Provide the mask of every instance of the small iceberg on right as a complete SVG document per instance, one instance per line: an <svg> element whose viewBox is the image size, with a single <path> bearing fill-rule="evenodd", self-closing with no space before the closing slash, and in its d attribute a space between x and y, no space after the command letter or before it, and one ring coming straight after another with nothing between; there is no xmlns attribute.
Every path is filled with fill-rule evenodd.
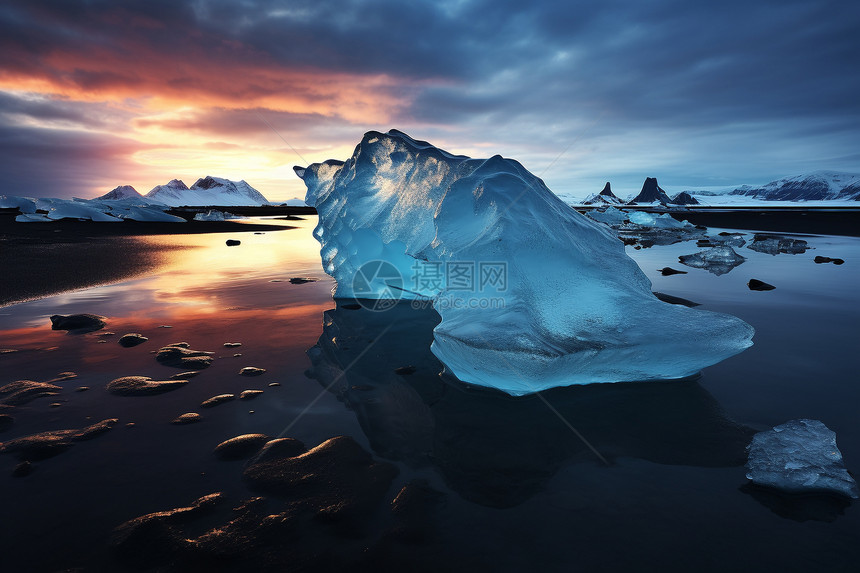
<svg viewBox="0 0 860 573"><path fill-rule="evenodd" d="M757 485L776 489L789 493L831 493L855 499L858 499L858 488L855 480L844 467L842 455L836 444L836 434L819 420L800 419L787 422L770 430L757 433L748 447L747 478Z"/></svg>

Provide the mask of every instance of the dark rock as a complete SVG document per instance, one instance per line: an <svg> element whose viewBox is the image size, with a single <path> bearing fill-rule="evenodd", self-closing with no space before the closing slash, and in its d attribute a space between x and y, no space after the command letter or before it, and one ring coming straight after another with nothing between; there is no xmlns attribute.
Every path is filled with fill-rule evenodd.
<svg viewBox="0 0 860 573"><path fill-rule="evenodd" d="M156 355L156 360L163 365L180 368L204 369L209 367L213 360L211 356L212 352L201 351L193 350L187 347L187 343L177 343L160 348Z"/></svg>
<svg viewBox="0 0 860 573"><path fill-rule="evenodd" d="M698 200L685 191L677 194L671 199L670 203L674 205L696 205L700 204Z"/></svg>
<svg viewBox="0 0 860 573"><path fill-rule="evenodd" d="M259 376L265 373L267 371L263 368L251 367L245 367L240 370L239 374L245 376Z"/></svg>
<svg viewBox="0 0 860 573"><path fill-rule="evenodd" d="M210 408L218 405L223 403L235 400L236 396L233 394L221 394L210 398L201 403L200 407L206 408Z"/></svg>
<svg viewBox="0 0 860 573"><path fill-rule="evenodd" d="M294 277L289 279L290 284L302 284L312 282L316 282L318 279L307 277Z"/></svg>
<svg viewBox="0 0 860 573"><path fill-rule="evenodd" d="M120 345L127 348L136 346L145 342L149 339L138 333L130 333L122 336L118 341Z"/></svg>
<svg viewBox="0 0 860 573"><path fill-rule="evenodd" d="M91 314L75 314L73 315L54 315L50 316L53 330L65 330L77 334L91 332L105 328L107 318L102 316Z"/></svg>
<svg viewBox="0 0 860 573"><path fill-rule="evenodd" d="M759 291L767 291L775 289L776 287L754 278L750 279L747 285L750 290Z"/></svg>
<svg viewBox="0 0 860 573"><path fill-rule="evenodd" d="M840 265L844 264L845 260L838 258L833 258L821 256L815 256L813 261L817 264L828 263L832 263L836 265Z"/></svg>
<svg viewBox="0 0 860 573"><path fill-rule="evenodd" d="M112 429L119 421L119 420L115 418L106 419L77 431L72 436L72 440L77 441L86 441L98 436Z"/></svg>
<svg viewBox="0 0 860 573"><path fill-rule="evenodd" d="M308 512L326 521L359 517L372 511L383 498L398 470L391 463L377 461L351 438L341 436L330 439L300 456L256 463L245 469L244 478L252 489L273 495L286 496L293 502L292 507L298 511Z"/></svg>
<svg viewBox="0 0 860 573"><path fill-rule="evenodd" d="M261 390L253 390L249 389L244 391L240 393L239 398L241 400L251 400L257 397L264 392Z"/></svg>
<svg viewBox="0 0 860 573"><path fill-rule="evenodd" d="M631 200L628 204L634 204L653 203L658 202L664 205L671 203L670 199L663 189L659 187L656 178L649 178L646 179L640 192L635 198Z"/></svg>
<svg viewBox="0 0 860 573"><path fill-rule="evenodd" d="M145 515L125 522L113 531L112 546L118 558L131 564L139 569L173 562L193 555L195 547L194 541L175 531L174 526L194 519L210 511L225 495L219 492L202 497L189 506Z"/></svg>
<svg viewBox="0 0 860 573"><path fill-rule="evenodd" d="M28 461L23 461L16 466L13 471L12 474L13 477L24 477L29 475L34 471L34 466Z"/></svg>
<svg viewBox="0 0 860 573"><path fill-rule="evenodd" d="M226 241L226 245L229 246L237 246L241 244L241 241L237 240L229 239Z"/></svg>
<svg viewBox="0 0 860 573"><path fill-rule="evenodd" d="M662 276L669 276L677 274L689 274L685 271L677 270L670 267L665 267L661 269L658 269Z"/></svg>
<svg viewBox="0 0 860 573"><path fill-rule="evenodd" d="M63 388L49 383L38 382L27 380L19 380L0 387L0 404L11 406L21 406L41 397L56 396Z"/></svg>
<svg viewBox="0 0 860 573"><path fill-rule="evenodd" d="M399 367L394 370L394 373L402 376L414 374L416 370L416 366L409 366Z"/></svg>
<svg viewBox="0 0 860 573"><path fill-rule="evenodd" d="M426 541L434 532L436 524L437 513L444 501L445 495L431 487L425 480L415 479L403 486L391 504L391 511L396 522L390 534L403 541L410 542L419 542Z"/></svg>
<svg viewBox="0 0 860 573"><path fill-rule="evenodd" d="M86 441L110 430L118 421L117 419L107 419L87 427L80 429L58 430L39 433L19 438L0 444L0 453L11 454L16 454L19 459L24 460L35 461L52 457L61 453L79 441Z"/></svg>
<svg viewBox="0 0 860 573"><path fill-rule="evenodd" d="M221 460L233 460L246 459L252 456L262 448L271 438L264 434L244 434L225 441L219 444L214 451L214 455Z"/></svg>
<svg viewBox="0 0 860 573"><path fill-rule="evenodd" d="M197 376L202 372L198 371L186 371L188 372L183 372L172 375L169 378L172 380L188 380Z"/></svg>
<svg viewBox="0 0 860 573"><path fill-rule="evenodd" d="M654 291L653 293L655 297L664 302L671 304L680 305L692 308L700 305L700 303L696 303L692 301L679 297L659 292Z"/></svg>
<svg viewBox="0 0 860 573"><path fill-rule="evenodd" d="M199 422L202 420L202 416L197 413L190 412L181 415L171 421L171 424L178 425L185 425Z"/></svg>
<svg viewBox="0 0 860 573"><path fill-rule="evenodd" d="M264 462L278 459L295 457L304 454L307 450L305 444L298 440L293 438L277 438L266 442L254 458L254 463L260 462Z"/></svg>
<svg viewBox="0 0 860 573"><path fill-rule="evenodd" d="M0 432L5 431L11 428L14 423L14 419L11 415L5 414L0 414Z"/></svg>
<svg viewBox="0 0 860 573"><path fill-rule="evenodd" d="M175 380L155 381L148 377L140 376L129 376L116 379L108 383L106 388L110 393L121 396L142 396L155 395L174 390L188 383L187 380Z"/></svg>

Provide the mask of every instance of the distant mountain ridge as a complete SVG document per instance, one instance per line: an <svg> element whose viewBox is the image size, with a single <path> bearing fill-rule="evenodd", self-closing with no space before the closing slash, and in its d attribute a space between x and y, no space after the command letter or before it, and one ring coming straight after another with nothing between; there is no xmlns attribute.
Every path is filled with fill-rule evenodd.
<svg viewBox="0 0 860 573"><path fill-rule="evenodd" d="M588 205L620 205L624 203L624 201L617 197L611 190L610 182L607 181L602 191L598 194L589 195L586 199L583 204Z"/></svg>
<svg viewBox="0 0 860 573"><path fill-rule="evenodd" d="M143 197L149 199L159 201L173 207L186 206L247 206L266 205L270 203L261 193L243 180L237 182L222 178L207 176L197 180L189 189L182 180L175 179L166 184L156 186Z"/></svg>
<svg viewBox="0 0 860 573"><path fill-rule="evenodd" d="M115 200L132 199L142 199L143 197L135 188L129 185L122 185L117 187L105 194L96 198L96 200L107 200L111 201Z"/></svg>
<svg viewBox="0 0 860 573"><path fill-rule="evenodd" d="M665 206L670 205L691 205L700 204L697 200L684 191L671 198L668 195L659 185L656 178L647 177L639 194L627 203L629 205L658 204Z"/></svg>
<svg viewBox="0 0 860 573"><path fill-rule="evenodd" d="M809 173L782 178L760 186L744 185L717 191L703 191L689 190L687 193L703 196L731 195L744 196L767 201L808 201L831 200L860 200L860 174L831 171L816 171Z"/></svg>

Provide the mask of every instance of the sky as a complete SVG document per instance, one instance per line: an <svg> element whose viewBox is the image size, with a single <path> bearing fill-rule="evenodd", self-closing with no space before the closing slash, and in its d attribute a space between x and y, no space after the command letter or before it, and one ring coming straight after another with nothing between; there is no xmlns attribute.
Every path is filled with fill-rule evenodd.
<svg viewBox="0 0 860 573"><path fill-rule="evenodd" d="M304 187L290 168L327 159L347 159L365 131L395 128L454 153L483 158L498 154L518 160L561 196L584 197L609 182L620 197L637 193L646 177L655 177L667 191L759 183L814 170L860 171L860 2L765 0L699 2L668 0L631 1L383 0L258 2L217 0L77 1L4 0L0 8L0 194L91 198L127 183L143 193L176 177L190 184L207 175L245 180L273 201L304 196Z"/></svg>

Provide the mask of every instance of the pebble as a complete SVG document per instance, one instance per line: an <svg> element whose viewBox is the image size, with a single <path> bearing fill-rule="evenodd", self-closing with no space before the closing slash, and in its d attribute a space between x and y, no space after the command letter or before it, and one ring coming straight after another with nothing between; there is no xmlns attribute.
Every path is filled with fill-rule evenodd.
<svg viewBox="0 0 860 573"><path fill-rule="evenodd" d="M250 400L255 398L264 392L261 390L246 390L241 392L239 396L239 400Z"/></svg>
<svg viewBox="0 0 860 573"><path fill-rule="evenodd" d="M149 340L148 338L138 333L130 333L122 336L117 342L122 346L128 348L136 346L145 342Z"/></svg>
<svg viewBox="0 0 860 573"><path fill-rule="evenodd" d="M254 367L243 367L239 372L240 375L247 376L259 376L265 373L266 369Z"/></svg>
<svg viewBox="0 0 860 573"><path fill-rule="evenodd" d="M171 424L178 425L183 425L200 422L202 420L202 416L199 414L194 412L190 412L181 415L171 421Z"/></svg>
<svg viewBox="0 0 860 573"><path fill-rule="evenodd" d="M106 390L112 394L123 396L143 396L159 394L176 389L187 384L187 380L172 380L156 381L148 377L140 376L128 376L115 379L107 384Z"/></svg>
<svg viewBox="0 0 860 573"><path fill-rule="evenodd" d="M229 401L235 400L236 396L233 394L220 394L212 397L202 402L200 406L204 408L210 408Z"/></svg>

